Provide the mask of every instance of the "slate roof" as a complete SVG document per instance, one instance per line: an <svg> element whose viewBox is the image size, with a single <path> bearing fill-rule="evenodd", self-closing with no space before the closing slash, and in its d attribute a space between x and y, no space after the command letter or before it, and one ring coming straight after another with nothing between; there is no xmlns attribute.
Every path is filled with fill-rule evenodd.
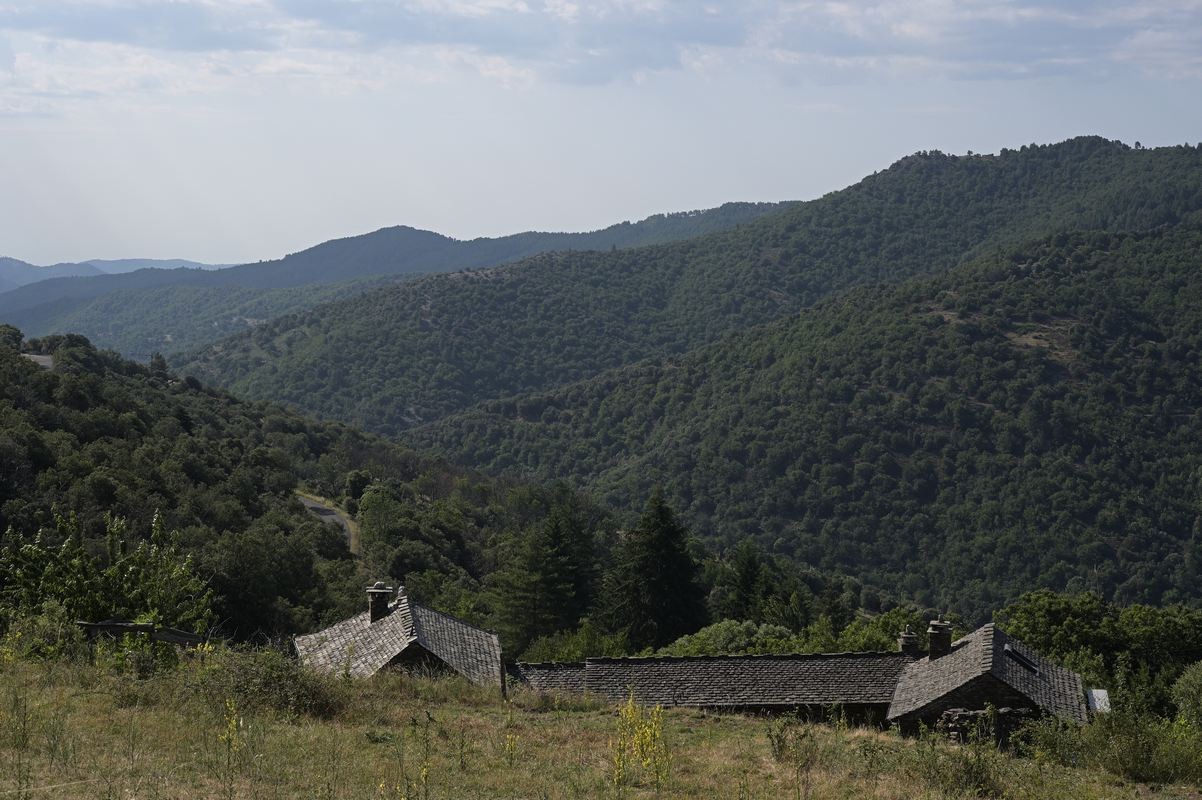
<svg viewBox="0 0 1202 800"><path fill-rule="evenodd" d="M420 647L475 683L503 687L503 679L500 642L496 635L470 625L450 616L411 602L402 587L394 601L389 604L390 613L374 623L370 623L370 614L366 611L314 634L296 637L295 644L300 661L312 669L366 678L383 668L412 646Z"/></svg>
<svg viewBox="0 0 1202 800"><path fill-rule="evenodd" d="M610 699L624 699L632 693L638 703L719 708L763 708L775 706L834 705L884 705L890 702L899 676L913 657L897 652L863 652L859 653L727 656L713 657L609 658L588 659L585 669L586 691Z"/></svg>
<svg viewBox="0 0 1202 800"><path fill-rule="evenodd" d="M581 694L586 692L586 662L547 662L545 663L517 663L514 668L514 677L536 691L545 692L555 691Z"/></svg>
<svg viewBox="0 0 1202 800"><path fill-rule="evenodd" d="M949 653L937 659L922 658L908 665L898 680L888 714L889 720L918 715L944 697L974 680L989 676L1002 682L1042 710L1079 723L1088 721L1082 678L1078 674L1055 664L1006 634L991 623L954 642Z"/></svg>
<svg viewBox="0 0 1202 800"><path fill-rule="evenodd" d="M416 634L416 640L424 649L438 657L453 669L476 683L486 685L501 682L503 677L502 654L500 642L496 635L465 623L453 617L417 604L412 604L412 612Z"/></svg>

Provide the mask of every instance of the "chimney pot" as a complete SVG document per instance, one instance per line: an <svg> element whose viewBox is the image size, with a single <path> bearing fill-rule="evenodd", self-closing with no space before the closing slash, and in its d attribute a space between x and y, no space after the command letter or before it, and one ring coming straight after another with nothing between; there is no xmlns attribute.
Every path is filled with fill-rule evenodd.
<svg viewBox="0 0 1202 800"><path fill-rule="evenodd" d="M941 619L931 620L928 628L929 650L929 659L934 660L950 653L952 628L951 624Z"/></svg>
<svg viewBox="0 0 1202 800"><path fill-rule="evenodd" d="M373 585L367 588L369 604L369 620L373 623L387 616L390 612L389 601L393 593L393 588L386 585L385 581L378 581Z"/></svg>
<svg viewBox="0 0 1202 800"><path fill-rule="evenodd" d="M905 654L917 657L921 654L919 638L917 634L913 632L911 626L907 625L903 631L899 634L898 641L899 651Z"/></svg>

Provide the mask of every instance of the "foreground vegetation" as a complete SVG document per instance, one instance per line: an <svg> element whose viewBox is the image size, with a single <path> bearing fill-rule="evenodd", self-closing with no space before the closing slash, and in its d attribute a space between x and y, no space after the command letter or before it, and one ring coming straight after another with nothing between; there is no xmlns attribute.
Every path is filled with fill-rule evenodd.
<svg viewBox="0 0 1202 800"><path fill-rule="evenodd" d="M115 671L112 654L102 652L97 666L69 658L37 663L8 655L0 665L0 794L17 797L176 798L582 798L605 797L855 798L974 797L1055 798L1198 797L1183 771L1166 784L1162 776L1145 776L1159 786L1142 786L1100 771L1099 751L1077 749L1077 767L1065 767L1045 736L1040 749L1023 758L1002 754L987 742L956 748L934 738L915 742L871 730L678 709L663 711L602 705L584 698L546 698L515 690L508 700L456 680L384 674L363 682L315 677L272 651L238 653L217 649L142 678ZM1178 747L1175 758L1202 780L1197 749L1191 758Z"/></svg>

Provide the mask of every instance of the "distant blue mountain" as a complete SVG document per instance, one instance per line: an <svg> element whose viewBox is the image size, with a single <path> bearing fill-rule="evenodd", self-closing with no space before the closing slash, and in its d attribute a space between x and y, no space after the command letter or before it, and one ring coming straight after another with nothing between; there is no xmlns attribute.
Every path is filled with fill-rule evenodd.
<svg viewBox="0 0 1202 800"><path fill-rule="evenodd" d="M0 293L43 281L57 278L90 277L127 273L143 269L152 268L169 270L183 269L215 270L232 265L220 264L209 264L181 259L123 259L109 260L97 259L80 262L66 262L48 266L39 266L9 257L0 257Z"/></svg>

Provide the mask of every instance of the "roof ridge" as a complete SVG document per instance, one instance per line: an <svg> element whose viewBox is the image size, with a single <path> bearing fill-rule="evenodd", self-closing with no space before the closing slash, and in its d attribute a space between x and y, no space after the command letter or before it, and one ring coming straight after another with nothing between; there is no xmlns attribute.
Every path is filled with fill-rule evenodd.
<svg viewBox="0 0 1202 800"><path fill-rule="evenodd" d="M580 661L556 661L526 662L518 661L513 663L518 666L525 667L538 667L542 668L553 667L559 667L566 668L573 667L577 668L585 666L587 659Z"/></svg>
<svg viewBox="0 0 1202 800"><path fill-rule="evenodd" d="M985 633L983 637L981 660L981 666L985 672L992 672L995 660L995 644L1000 632L992 622L988 622L981 626L978 630Z"/></svg>
<svg viewBox="0 0 1202 800"><path fill-rule="evenodd" d="M605 656L585 658L585 663L643 662L660 661L667 662L690 661L705 661L725 659L789 659L793 660L820 659L855 656L893 657L913 661L914 657L899 651L890 650L888 651L847 651L828 653L766 653L732 654L688 655L681 656L673 655L630 656L607 657ZM579 663L577 662L540 662L545 664L566 663Z"/></svg>

